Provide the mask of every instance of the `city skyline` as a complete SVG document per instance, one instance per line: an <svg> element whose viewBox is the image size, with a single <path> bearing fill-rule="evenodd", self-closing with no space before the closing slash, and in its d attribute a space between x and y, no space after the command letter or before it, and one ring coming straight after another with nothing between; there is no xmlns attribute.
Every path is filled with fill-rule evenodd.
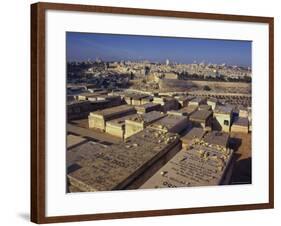
<svg viewBox="0 0 281 226"><path fill-rule="evenodd" d="M81 61L94 60L98 58L104 61L116 61L129 60L134 61L147 60L154 62L164 63L168 58L170 62L183 63L187 64L196 62L197 63L203 62L208 63L234 65L246 67L251 67L252 58L251 41L229 40L204 39L169 37L144 36L136 35L100 34L96 33L66 32L66 55L67 61Z"/></svg>

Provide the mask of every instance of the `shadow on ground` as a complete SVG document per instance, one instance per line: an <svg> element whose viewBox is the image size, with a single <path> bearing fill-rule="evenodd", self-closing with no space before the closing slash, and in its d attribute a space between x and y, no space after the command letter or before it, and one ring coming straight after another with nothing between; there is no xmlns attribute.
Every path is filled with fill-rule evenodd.
<svg viewBox="0 0 281 226"><path fill-rule="evenodd" d="M239 138L235 137L231 137L229 143L229 147L234 150L234 154L233 159L234 163L231 180L231 184L251 184L252 180L251 178L252 174L252 158L250 157L241 159L241 153L237 153L242 143L242 140Z"/></svg>
<svg viewBox="0 0 281 226"><path fill-rule="evenodd" d="M235 161L234 165L233 172L231 180L231 184L251 184L252 180L251 178L252 166L252 159L250 156L249 158L238 160Z"/></svg>
<svg viewBox="0 0 281 226"><path fill-rule="evenodd" d="M30 215L27 213L18 213L18 216L22 219L28 221L30 221Z"/></svg>
<svg viewBox="0 0 281 226"><path fill-rule="evenodd" d="M242 140L240 138L232 137L231 137L229 141L229 148L233 149L235 153L236 152L237 152L240 146L241 146Z"/></svg>

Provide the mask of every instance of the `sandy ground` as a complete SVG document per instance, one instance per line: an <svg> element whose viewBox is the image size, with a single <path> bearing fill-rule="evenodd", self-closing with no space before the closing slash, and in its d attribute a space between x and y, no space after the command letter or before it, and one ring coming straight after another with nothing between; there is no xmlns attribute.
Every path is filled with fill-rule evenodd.
<svg viewBox="0 0 281 226"><path fill-rule="evenodd" d="M243 133L231 133L230 147L234 149L235 153L234 158L234 165L233 172L231 180L231 184L247 184L251 183L251 172L252 160L251 155L252 151L251 142L251 133L247 134Z"/></svg>
<svg viewBox="0 0 281 226"><path fill-rule="evenodd" d="M67 124L67 131L75 135L79 135L83 137L93 141L102 143L107 144L109 145L114 143L118 143L122 141L121 139L106 133L102 132L98 130L93 129L89 129L88 124L88 119L83 119L79 120L74 120Z"/></svg>

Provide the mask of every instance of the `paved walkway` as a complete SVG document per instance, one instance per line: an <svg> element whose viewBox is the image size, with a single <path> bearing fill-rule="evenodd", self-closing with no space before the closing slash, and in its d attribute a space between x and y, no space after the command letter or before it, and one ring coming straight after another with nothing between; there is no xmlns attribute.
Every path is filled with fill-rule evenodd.
<svg viewBox="0 0 281 226"><path fill-rule="evenodd" d="M105 144L115 144L120 142L121 140L115 137L102 132L84 128L68 123L67 126L67 132L72 133L79 136L91 139L91 140Z"/></svg>

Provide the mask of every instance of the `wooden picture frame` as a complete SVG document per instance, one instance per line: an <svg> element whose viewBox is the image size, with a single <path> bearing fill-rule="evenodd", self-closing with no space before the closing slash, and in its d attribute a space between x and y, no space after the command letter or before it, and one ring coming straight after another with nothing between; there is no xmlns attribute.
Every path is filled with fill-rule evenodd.
<svg viewBox="0 0 281 226"><path fill-rule="evenodd" d="M188 214L214 212L234 211L258 209L266 209L274 207L274 117L274 53L274 19L269 17L246 16L188 12L130 8L108 7L101 6L83 5L44 3L31 4L31 221L37 223L48 223L78 221L98 220L124 218L126 218ZM46 25L45 14L47 10L75 11L84 12L97 12L109 14L121 14L149 16L202 19L224 21L234 21L263 23L269 25L269 97L269 133L269 145L268 149L269 153L269 185L268 189L269 202L265 203L204 207L152 210L125 212L101 213L82 215L57 216L47 217L45 213L46 201L46 196L45 183L46 177L45 172L46 154L45 150L46 142L45 138L46 114L45 116L46 104L46 78L45 74L46 48L45 44L46 38Z"/></svg>

